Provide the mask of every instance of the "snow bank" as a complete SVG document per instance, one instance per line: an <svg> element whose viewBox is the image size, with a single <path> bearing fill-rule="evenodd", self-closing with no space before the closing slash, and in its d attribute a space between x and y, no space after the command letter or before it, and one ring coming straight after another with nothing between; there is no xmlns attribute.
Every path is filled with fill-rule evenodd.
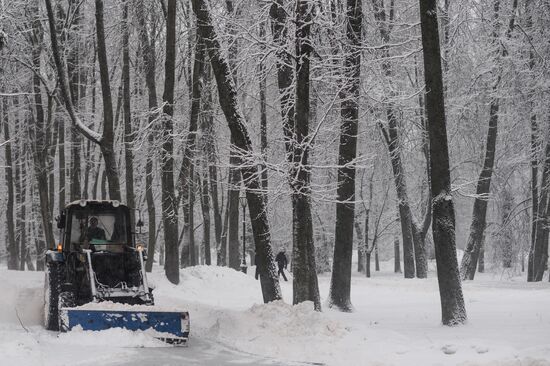
<svg viewBox="0 0 550 366"><path fill-rule="evenodd" d="M43 298L43 273L29 272L9 271L2 269L0 272L0 325L8 324L13 325L19 325L21 321L26 326L38 325L42 324Z"/></svg>
<svg viewBox="0 0 550 366"><path fill-rule="evenodd" d="M295 306L289 305L280 300L267 304L257 304L245 311L209 311L208 319L212 325L205 329L198 329L198 336L209 339L213 339L224 345L251 353L264 355L278 359L293 361L321 362L326 361L326 351L331 349L331 343L347 334L345 328L337 321L328 318L322 314L313 310L313 303L305 302Z"/></svg>

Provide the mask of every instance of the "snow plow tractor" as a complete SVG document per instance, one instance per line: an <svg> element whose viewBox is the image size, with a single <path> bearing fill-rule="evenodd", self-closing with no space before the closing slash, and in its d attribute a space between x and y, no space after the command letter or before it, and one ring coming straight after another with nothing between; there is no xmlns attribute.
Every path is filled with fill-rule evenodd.
<svg viewBox="0 0 550 366"><path fill-rule="evenodd" d="M130 209L117 201L101 201L81 200L68 204L57 219L58 227L61 231L61 240L57 247L46 251L46 266L44 300L44 315L45 325L48 330L69 331L74 328L93 331L114 328L123 328L135 331L140 330L171 343L183 344L187 341L189 333L189 316L187 312L179 311L163 311L155 308L152 290L148 285L145 267L146 253L142 245L136 245L134 233L130 223Z"/></svg>

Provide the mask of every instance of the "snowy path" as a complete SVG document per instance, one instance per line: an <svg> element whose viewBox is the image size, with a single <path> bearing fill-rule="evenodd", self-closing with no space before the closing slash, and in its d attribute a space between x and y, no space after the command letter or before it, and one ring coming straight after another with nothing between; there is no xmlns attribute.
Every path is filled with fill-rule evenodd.
<svg viewBox="0 0 550 366"><path fill-rule="evenodd" d="M182 271L180 285L176 286L167 282L159 270L151 276L157 286L155 293L158 305L189 311L191 318L191 338L188 347L174 348L142 334L116 329L98 333L74 331L66 334L45 331L42 327L42 273L0 271L0 366L123 365L133 366L150 365L286 365L291 366L321 364L333 366L370 365L550 366L550 282L526 283L524 279L490 274L477 275L476 281L463 284L469 320L467 325L455 328L441 327L437 282L431 272L428 280L407 280L388 271L376 272L371 280L355 274L352 280L352 299L355 309L354 313L342 313L325 308L323 313L314 312L308 303L292 306L282 302L262 305L259 283L250 276L221 267L193 267ZM322 299L326 299L330 278L322 275L319 280ZM282 282L285 301L292 298L292 282ZM28 331L20 326L17 313Z"/></svg>
<svg viewBox="0 0 550 366"><path fill-rule="evenodd" d="M188 347L180 347L167 350L164 348L146 348L138 350L123 362L116 361L112 365L129 366L139 366L143 365L168 366L194 365L201 366L243 365L272 366L307 366L313 364L307 363L283 361L242 352L222 346L213 342L195 339L190 343Z"/></svg>

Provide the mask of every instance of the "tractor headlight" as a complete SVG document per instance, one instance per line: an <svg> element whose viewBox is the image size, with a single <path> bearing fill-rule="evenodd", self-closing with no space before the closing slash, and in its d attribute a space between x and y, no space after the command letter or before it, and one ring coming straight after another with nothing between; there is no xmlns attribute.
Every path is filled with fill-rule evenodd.
<svg viewBox="0 0 550 366"><path fill-rule="evenodd" d="M117 200L113 200L112 202L112 206L116 208L120 206L120 202Z"/></svg>
<svg viewBox="0 0 550 366"><path fill-rule="evenodd" d="M81 207L85 207L87 205L87 201L85 199L81 199L79 203L79 204Z"/></svg>

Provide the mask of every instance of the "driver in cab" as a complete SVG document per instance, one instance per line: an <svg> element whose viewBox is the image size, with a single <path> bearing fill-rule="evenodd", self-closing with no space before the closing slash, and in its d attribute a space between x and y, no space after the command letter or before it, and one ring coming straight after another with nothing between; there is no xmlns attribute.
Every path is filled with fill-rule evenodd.
<svg viewBox="0 0 550 366"><path fill-rule="evenodd" d="M105 232L102 228L98 227L98 218L96 217L91 217L89 221L90 226L89 226L87 230L85 239L86 239L84 244L85 248L88 248L90 243L93 239L104 240L106 240Z"/></svg>

